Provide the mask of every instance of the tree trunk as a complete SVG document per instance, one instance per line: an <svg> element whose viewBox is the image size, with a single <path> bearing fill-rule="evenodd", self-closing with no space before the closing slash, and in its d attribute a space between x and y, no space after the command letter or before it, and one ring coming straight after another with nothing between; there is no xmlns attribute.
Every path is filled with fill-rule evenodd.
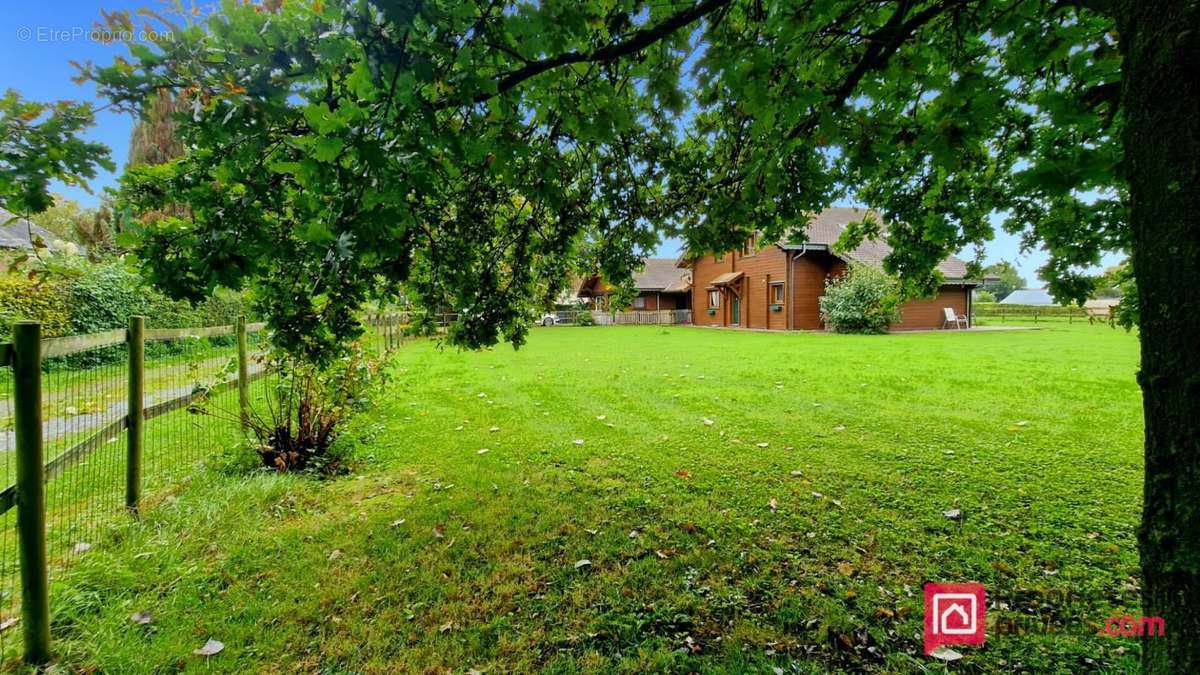
<svg viewBox="0 0 1200 675"><path fill-rule="evenodd" d="M1141 361L1139 380L1143 393L1145 425L1145 470L1143 522L1139 532L1144 616L1163 616L1166 636L1143 638L1145 673L1200 673L1200 390L1200 4L1191 0L1118 0L1121 49L1124 54L1122 104L1125 117L1124 146L1131 200L1132 259L1140 298Z"/></svg>

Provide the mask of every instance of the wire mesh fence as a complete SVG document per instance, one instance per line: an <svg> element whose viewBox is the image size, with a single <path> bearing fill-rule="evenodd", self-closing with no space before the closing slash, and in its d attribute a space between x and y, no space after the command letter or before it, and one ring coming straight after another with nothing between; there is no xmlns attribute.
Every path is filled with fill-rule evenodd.
<svg viewBox="0 0 1200 675"><path fill-rule="evenodd" d="M131 330L41 340L39 409L44 493L45 570L53 581L73 559L103 542L108 527L127 515L131 499L141 511L152 507L214 455L236 446L245 438L240 418L243 409L266 405L277 380L269 357L269 336L263 324L137 331ZM0 346L0 376L0 454L0 548L0 661L20 655L22 600L18 511L25 502L18 487L18 436L16 371L17 349L5 343ZM398 314L368 317L364 343L379 353L401 345L404 324ZM143 425L140 435L130 426ZM136 483L136 494L131 494L131 480Z"/></svg>

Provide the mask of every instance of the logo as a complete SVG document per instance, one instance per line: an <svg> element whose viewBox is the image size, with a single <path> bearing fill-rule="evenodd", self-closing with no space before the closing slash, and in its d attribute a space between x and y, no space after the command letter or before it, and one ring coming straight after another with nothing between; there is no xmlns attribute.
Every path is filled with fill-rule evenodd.
<svg viewBox="0 0 1200 675"><path fill-rule="evenodd" d="M983 643L985 638L985 589L981 583L927 583L924 587L924 642L926 655L941 645L956 644L978 645Z"/></svg>

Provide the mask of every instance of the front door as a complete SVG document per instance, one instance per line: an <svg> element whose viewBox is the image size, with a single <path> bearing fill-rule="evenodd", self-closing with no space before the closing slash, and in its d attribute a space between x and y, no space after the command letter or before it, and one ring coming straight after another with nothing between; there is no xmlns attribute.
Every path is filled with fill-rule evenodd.
<svg viewBox="0 0 1200 675"><path fill-rule="evenodd" d="M737 295L732 295L730 303L730 324L736 326L740 324L740 299Z"/></svg>

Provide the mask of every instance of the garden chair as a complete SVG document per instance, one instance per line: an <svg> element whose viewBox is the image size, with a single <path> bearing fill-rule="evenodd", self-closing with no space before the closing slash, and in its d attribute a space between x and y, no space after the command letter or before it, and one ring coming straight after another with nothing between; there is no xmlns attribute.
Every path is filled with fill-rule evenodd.
<svg viewBox="0 0 1200 675"><path fill-rule="evenodd" d="M951 324L953 324L958 328L962 329L968 327L968 318L964 315L957 314L953 308L947 307L944 310L944 320L943 327L944 329Z"/></svg>

